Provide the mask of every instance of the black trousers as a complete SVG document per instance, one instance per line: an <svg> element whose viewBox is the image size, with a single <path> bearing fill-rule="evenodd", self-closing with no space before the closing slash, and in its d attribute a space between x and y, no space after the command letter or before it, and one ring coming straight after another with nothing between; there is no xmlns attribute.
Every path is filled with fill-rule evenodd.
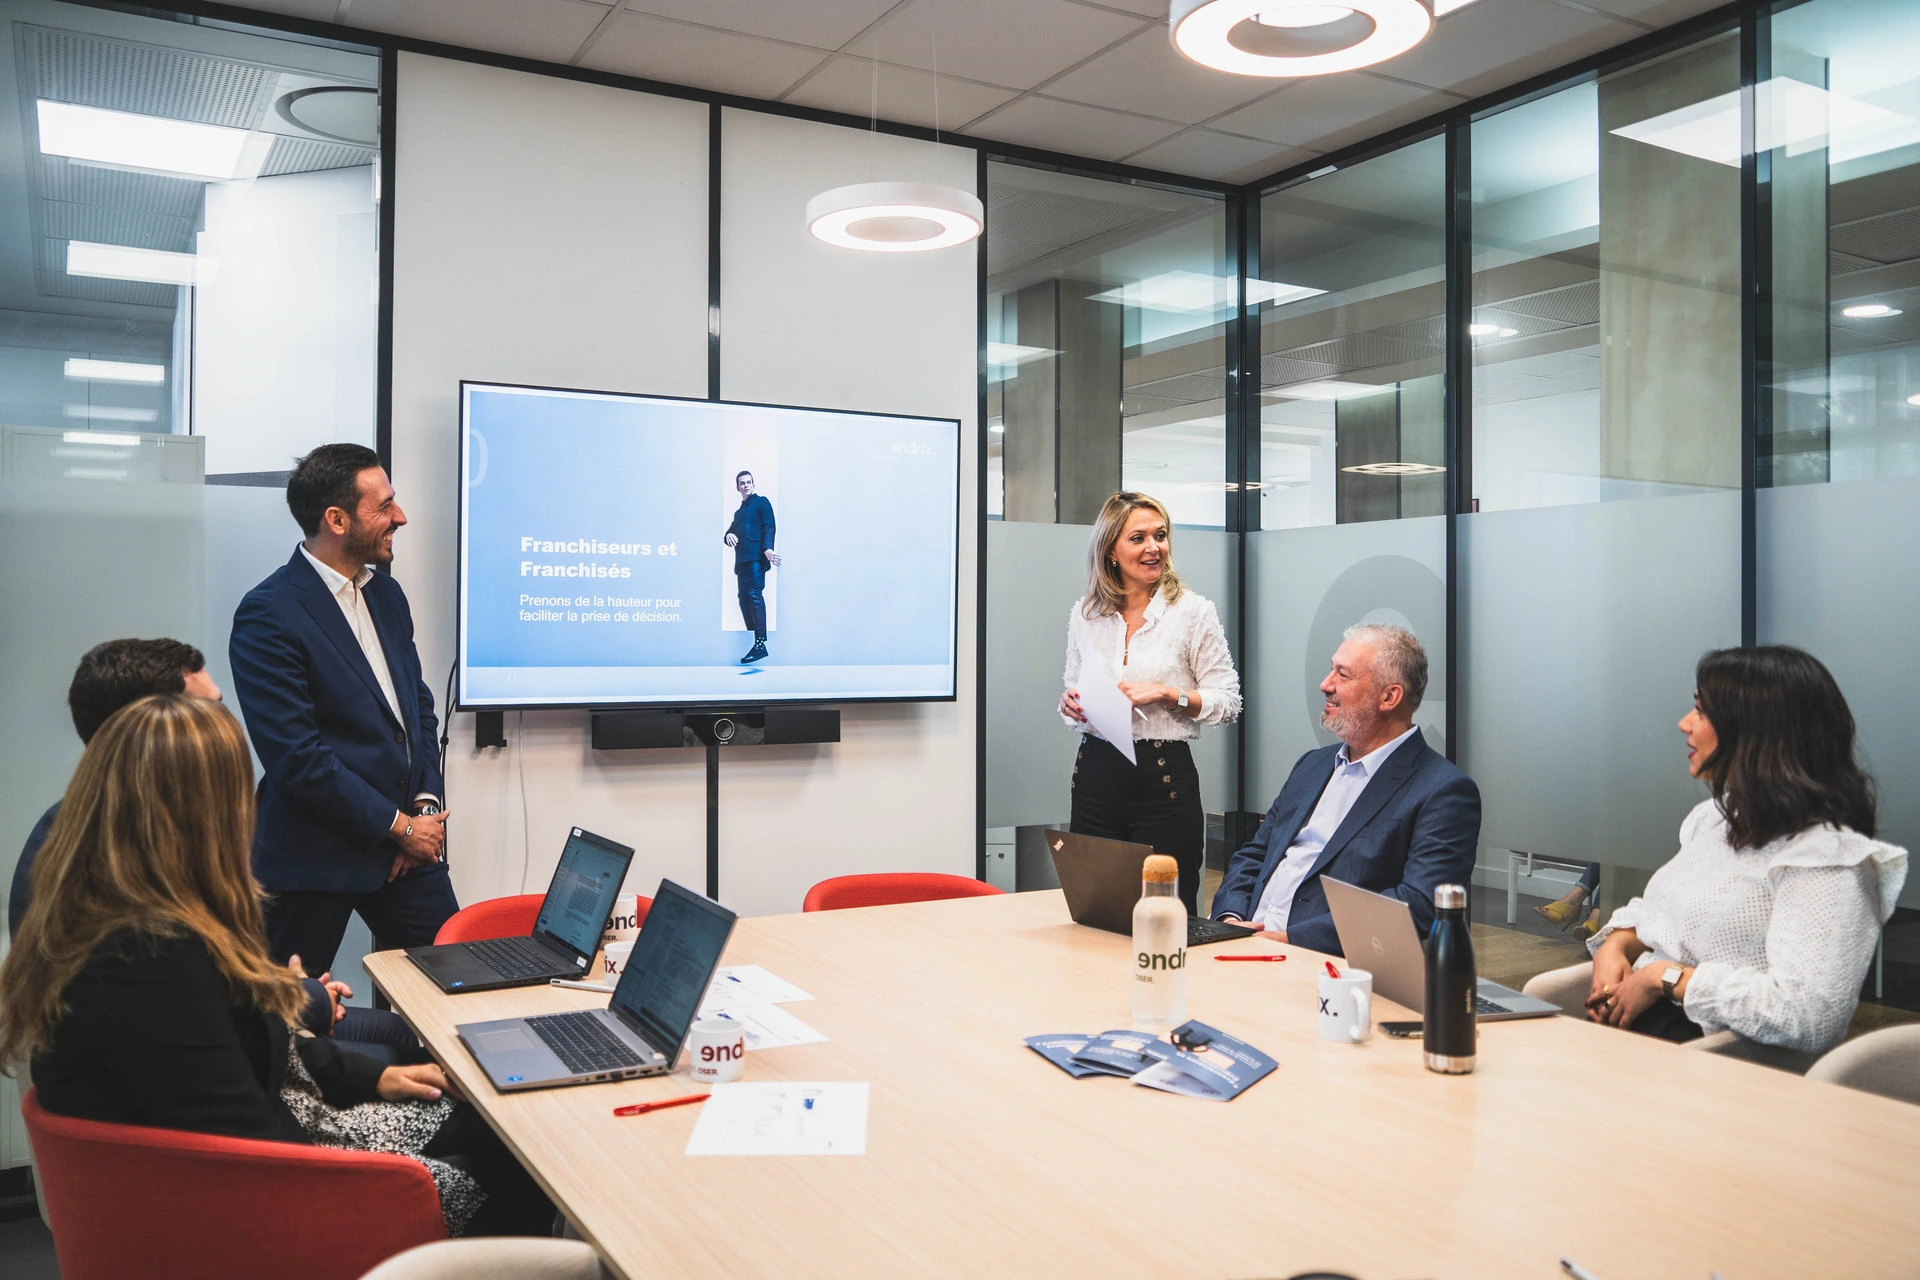
<svg viewBox="0 0 1920 1280"><path fill-rule="evenodd" d="M1632 1032L1681 1044L1704 1036L1704 1029L1689 1018L1682 1007L1669 1000L1661 999L1635 1019L1630 1028Z"/></svg>
<svg viewBox="0 0 1920 1280"><path fill-rule="evenodd" d="M1137 740L1134 744L1137 763L1130 765L1118 750L1103 740L1083 735L1074 770L1070 832L1149 845L1158 853L1174 857L1179 865L1179 894L1190 914L1196 914L1204 852L1205 822L1197 772L1188 743L1180 740Z"/></svg>
<svg viewBox="0 0 1920 1280"><path fill-rule="evenodd" d="M375 951L431 944L441 925L459 909L445 862L420 867L368 893L341 893L318 891L270 891L265 913L270 952L280 964L298 954L307 972L316 976L332 968L350 916L357 911L370 929Z"/></svg>
<svg viewBox="0 0 1920 1280"><path fill-rule="evenodd" d="M551 1236L556 1210L549 1198L472 1105L457 1104L441 1127L422 1150L422 1154L447 1160L471 1174L486 1192L486 1199L465 1228L464 1236Z"/></svg>
<svg viewBox="0 0 1920 1280"><path fill-rule="evenodd" d="M753 632L756 642L764 644L767 637L766 612L764 598L767 563L763 557L735 564L739 605L745 626Z"/></svg>

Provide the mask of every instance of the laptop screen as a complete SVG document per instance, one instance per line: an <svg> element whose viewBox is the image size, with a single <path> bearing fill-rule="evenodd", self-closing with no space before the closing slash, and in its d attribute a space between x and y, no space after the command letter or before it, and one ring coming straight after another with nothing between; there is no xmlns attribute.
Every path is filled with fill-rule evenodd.
<svg viewBox="0 0 1920 1280"><path fill-rule="evenodd" d="M678 1053L721 958L736 918L734 912L669 880L663 879L609 1006L671 1062Z"/></svg>
<svg viewBox="0 0 1920 1280"><path fill-rule="evenodd" d="M576 954L592 957L625 877L633 850L573 827L536 922L535 935L544 935L572 949Z"/></svg>

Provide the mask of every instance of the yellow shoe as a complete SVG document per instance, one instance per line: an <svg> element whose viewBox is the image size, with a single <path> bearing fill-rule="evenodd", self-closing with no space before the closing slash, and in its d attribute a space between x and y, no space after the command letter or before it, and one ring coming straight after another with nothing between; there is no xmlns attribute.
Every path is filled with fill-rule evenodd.
<svg viewBox="0 0 1920 1280"><path fill-rule="evenodd" d="M1555 901L1535 908L1536 912L1558 928L1565 929L1579 919L1581 909L1578 905L1564 901Z"/></svg>
<svg viewBox="0 0 1920 1280"><path fill-rule="evenodd" d="M1601 927L1600 912L1596 908L1581 925L1577 927L1573 932L1584 941L1591 938L1598 933Z"/></svg>

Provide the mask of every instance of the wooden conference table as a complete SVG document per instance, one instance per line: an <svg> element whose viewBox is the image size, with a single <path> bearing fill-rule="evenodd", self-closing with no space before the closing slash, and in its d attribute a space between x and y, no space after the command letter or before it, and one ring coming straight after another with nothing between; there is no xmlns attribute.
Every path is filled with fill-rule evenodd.
<svg viewBox="0 0 1920 1280"><path fill-rule="evenodd" d="M1058 891L740 920L724 963L758 963L818 998L785 1007L829 1039L749 1055L745 1080L870 1081L868 1154L858 1157L684 1157L696 1106L615 1120L613 1106L689 1092L684 1063L668 1078L505 1095L494 1093L453 1032L455 1023L589 1006L605 997L549 987L443 996L398 951L368 957L366 970L615 1272L626 1277L1281 1277L1326 1268L1366 1280L1556 1278L1564 1255L1606 1280L1920 1275L1920 1108L1560 1017L1482 1026L1477 1074L1447 1078L1422 1069L1419 1041L1322 1042L1315 1033L1317 955L1289 945L1286 964L1218 964L1213 954L1274 949L1247 939L1190 951L1190 1013L1277 1056L1280 1068L1230 1104L1184 1098L1108 1078L1073 1079L1020 1043L1025 1036L1128 1025L1127 939L1072 925ZM1375 1019L1417 1016L1378 1000Z"/></svg>

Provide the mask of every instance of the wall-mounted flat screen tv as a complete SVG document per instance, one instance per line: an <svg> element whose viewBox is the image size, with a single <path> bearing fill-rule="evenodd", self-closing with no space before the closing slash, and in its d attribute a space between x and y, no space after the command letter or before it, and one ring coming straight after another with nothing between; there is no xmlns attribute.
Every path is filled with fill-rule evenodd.
<svg viewBox="0 0 1920 1280"><path fill-rule="evenodd" d="M763 705L776 703L951 699L955 696L960 428L951 420L465 382L461 384L458 703L467 708Z"/></svg>

